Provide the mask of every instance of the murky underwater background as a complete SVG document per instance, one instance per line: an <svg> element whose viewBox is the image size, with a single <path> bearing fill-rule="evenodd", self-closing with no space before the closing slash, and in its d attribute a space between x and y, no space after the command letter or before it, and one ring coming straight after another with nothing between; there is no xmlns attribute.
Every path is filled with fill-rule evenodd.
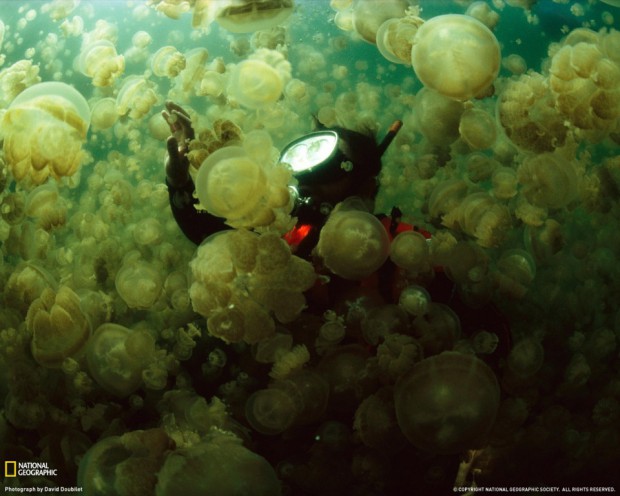
<svg viewBox="0 0 620 496"><path fill-rule="evenodd" d="M226 0L5 1L0 1L0 251L0 391L4 399L0 421L0 457L6 461L45 463L57 472L4 477L4 488L61 487L94 495L245 494L330 495L441 494L457 486L614 486L620 490L616 469L620 460L620 234L620 9L610 1L515 1L295 0L294 12L277 27L229 32L220 16ZM370 132L380 140L397 118L404 125L383 157L374 215L401 208L403 220L430 234L430 240L413 231L377 245L367 211L359 228L337 230L308 261L294 255L280 237L295 224L286 195L290 172L276 160L285 144L315 129L315 118L321 125ZM160 114L169 99L188 110L197 133L188 153L193 175L207 156L231 145L243 147L268 180L261 200L244 219L265 207L269 222L245 224L198 248L184 237L171 215L164 171L168 127ZM361 34L364 15L372 24L392 5L403 19L410 3L409 20L469 12L492 30L502 51L498 75L474 97L451 98L423 85L409 61L391 62ZM351 246L350 261L371 266L360 246L380 252L382 269L347 278L329 260L328 247ZM245 60L259 60L274 91L257 103L236 76ZM462 60L452 67L428 57L441 86L490 63ZM48 86L39 100L17 96L43 82L66 82L85 98L87 106L62 86ZM376 286L390 266L390 295ZM217 18L199 23L199 8Z"/></svg>

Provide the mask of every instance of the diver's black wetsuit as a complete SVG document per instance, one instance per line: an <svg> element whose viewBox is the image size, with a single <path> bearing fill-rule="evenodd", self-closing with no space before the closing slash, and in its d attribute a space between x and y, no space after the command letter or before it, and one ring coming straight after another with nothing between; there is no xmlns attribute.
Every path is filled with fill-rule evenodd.
<svg viewBox="0 0 620 496"><path fill-rule="evenodd" d="M166 180L169 196L170 206L174 217L178 225L187 238L196 244L200 244L203 240L213 233L232 228L225 223L224 219L211 215L205 211L195 209L198 199L194 197L195 186L191 178L190 178L182 188L175 188Z"/></svg>
<svg viewBox="0 0 620 496"><path fill-rule="evenodd" d="M328 129L338 134L338 152L324 166L318 167L309 172L305 171L296 174L297 186L300 198L291 215L298 217L298 223L311 226L311 231L297 248L296 255L307 258L317 242L320 231L331 209L338 203L351 196L356 196L374 201L378 187L376 178L381 169L381 156L400 128L401 122L397 120L379 145L371 135L337 127ZM186 237L196 244L200 244L204 239L214 233L231 228L223 219L195 209L195 205L199 202L194 196L195 186L190 176L182 187L175 187L166 179L171 209L175 220ZM345 162L349 162L350 167L344 167Z"/></svg>

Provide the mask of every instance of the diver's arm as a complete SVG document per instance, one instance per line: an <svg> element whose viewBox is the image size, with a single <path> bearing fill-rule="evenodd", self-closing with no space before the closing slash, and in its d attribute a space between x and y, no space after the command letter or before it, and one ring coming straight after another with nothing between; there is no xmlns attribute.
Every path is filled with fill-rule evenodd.
<svg viewBox="0 0 620 496"><path fill-rule="evenodd" d="M205 238L214 233L231 228L225 224L223 219L213 216L204 211L199 211L194 206L199 202L194 196L194 184L190 177L183 187L177 187L172 185L167 176L166 183L168 188L170 204L173 216L179 227L188 239L196 244L200 244Z"/></svg>
<svg viewBox="0 0 620 496"><path fill-rule="evenodd" d="M203 211L196 210L195 206L198 202L194 194L195 186L189 173L189 161L186 155L189 141L194 138L194 133L189 115L180 107L172 102L166 102L166 111L162 112L162 115L170 127L172 134L167 140L168 157L165 164L166 181L171 209L175 220L186 237L196 244L200 244L205 238L214 233L229 228L221 218L215 217Z"/></svg>

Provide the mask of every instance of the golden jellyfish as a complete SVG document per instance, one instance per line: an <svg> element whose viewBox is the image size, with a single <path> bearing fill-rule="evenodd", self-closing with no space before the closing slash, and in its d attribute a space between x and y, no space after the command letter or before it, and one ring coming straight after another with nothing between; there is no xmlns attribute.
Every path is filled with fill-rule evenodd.
<svg viewBox="0 0 620 496"><path fill-rule="evenodd" d="M283 22L292 14L294 6L293 0L239 0L235 1L227 0L217 3L217 11L215 18L218 24L225 29L234 33L247 33L271 28Z"/></svg>
<svg viewBox="0 0 620 496"><path fill-rule="evenodd" d="M150 135L154 138L159 141L165 141L170 134L169 126L162 116L163 115L155 113L151 116L148 121L148 127Z"/></svg>
<svg viewBox="0 0 620 496"><path fill-rule="evenodd" d="M123 82L116 99L116 110L119 115L128 115L133 119L140 119L150 112L151 108L157 103L158 97L153 88L153 84L144 77L136 76L128 76Z"/></svg>
<svg viewBox="0 0 620 496"><path fill-rule="evenodd" d="M200 87L202 79L207 69L206 65L209 55L208 49L201 47L197 47L185 53L183 57L185 62L184 67L179 73L179 77L175 82L175 86L180 88L183 94L179 97L186 99L193 92L195 93ZM155 62L158 51L153 58L153 66Z"/></svg>
<svg viewBox="0 0 620 496"><path fill-rule="evenodd" d="M416 95L414 103L414 117L417 127L430 143L434 145L448 145L455 141L459 135L459 128L461 116L464 110L464 104L460 102L447 97L429 88L422 88Z"/></svg>
<svg viewBox="0 0 620 496"><path fill-rule="evenodd" d="M23 59L0 71L0 105L3 107L7 106L23 91L27 88L33 86L41 81L39 74L39 65L33 65L31 60Z"/></svg>
<svg viewBox="0 0 620 496"><path fill-rule="evenodd" d="M379 51L388 61L401 64L411 65L411 57L412 41L418 29L423 24L424 20L416 16L407 16L400 18L392 18L385 21L379 28L376 33L376 44Z"/></svg>
<svg viewBox="0 0 620 496"><path fill-rule="evenodd" d="M618 127L617 121L620 116L620 57L615 53L620 45L620 36L617 31L597 33L583 29L574 31L564 42L564 44L553 56L549 70L549 85L554 97L556 106L560 113L576 127L584 130L617 131Z"/></svg>
<svg viewBox="0 0 620 496"><path fill-rule="evenodd" d="M527 64L524 58L517 54L511 54L502 59L502 66L509 71L514 75L520 75L525 73L527 69Z"/></svg>
<svg viewBox="0 0 620 496"><path fill-rule="evenodd" d="M84 97L70 85L58 82L45 82L31 87L21 93L13 101L3 117L1 125L4 142L3 146L5 158L11 169L16 180L20 181L27 178L35 184L42 184L50 175L56 179L75 174L85 159L86 155L82 148L90 122L90 110Z"/></svg>
<svg viewBox="0 0 620 496"><path fill-rule="evenodd" d="M521 298L525 295L534 279L536 274L536 265L534 259L530 253L524 250L518 249L512 249L503 253L496 265L497 271L495 275L495 280L497 289L501 295L513 298Z"/></svg>
<svg viewBox="0 0 620 496"><path fill-rule="evenodd" d="M431 193L428 203L428 209L431 219L442 219L459 207L460 203L466 196L468 187L465 181L458 179L449 179L438 184Z"/></svg>
<svg viewBox="0 0 620 496"><path fill-rule="evenodd" d="M479 245L487 248L500 246L504 241L512 224L510 209L485 192L477 192L469 195L462 201L458 208L442 218L444 225L454 228L460 227L462 231L473 237Z"/></svg>
<svg viewBox="0 0 620 496"><path fill-rule="evenodd" d="M53 21L58 21L67 18L71 13L79 4L80 0L54 0L51 2L46 4L42 7L42 11L47 13Z"/></svg>
<svg viewBox="0 0 620 496"><path fill-rule="evenodd" d="M404 288L399 297L398 305L407 312L410 316L418 317L426 314L429 310L431 302L431 297L427 290L424 287L416 285L411 285Z"/></svg>
<svg viewBox="0 0 620 496"><path fill-rule="evenodd" d="M78 62L79 71L92 79L92 84L97 87L111 86L118 77L123 74L125 67L125 63L123 55L118 55L115 47L113 43L105 39L96 41L82 48Z"/></svg>
<svg viewBox="0 0 620 496"><path fill-rule="evenodd" d="M495 374L483 361L471 355L454 352L446 352L427 358L415 364L412 369L397 381L394 397L397 421L405 437L418 449L432 454L453 454L480 447L483 443L494 422L499 408L500 390Z"/></svg>
<svg viewBox="0 0 620 496"><path fill-rule="evenodd" d="M157 269L143 261L136 261L132 258L128 258L117 272L115 280L115 285L119 295L129 308L144 309L149 309L156 303L160 296L163 285L162 277Z"/></svg>
<svg viewBox="0 0 620 496"><path fill-rule="evenodd" d="M171 79L177 76L186 66L186 57L173 46L165 46L156 51L151 60L151 68L154 74L159 77L167 77Z"/></svg>
<svg viewBox="0 0 620 496"><path fill-rule="evenodd" d="M118 121L118 114L116 110L116 103L115 98L107 97L97 100L92 104L91 115L91 123L94 131L109 129Z"/></svg>
<svg viewBox="0 0 620 496"><path fill-rule="evenodd" d="M481 22L471 17L457 14L449 14L435 17L425 22L418 30L413 40L411 59L414 71L424 85L450 98L462 101L485 94L496 78L500 67L501 57L499 44L493 33Z"/></svg>
<svg viewBox="0 0 620 496"><path fill-rule="evenodd" d="M334 22L336 26L340 29L344 31L353 31L353 12L352 8L345 8L337 12L334 18Z"/></svg>
<svg viewBox="0 0 620 496"><path fill-rule="evenodd" d="M499 14L491 9L487 3L483 1L476 1L469 5L466 11L466 15L470 16L476 19L486 25L489 29L493 30L497 24L499 20Z"/></svg>
<svg viewBox="0 0 620 496"><path fill-rule="evenodd" d="M229 86L229 95L244 106L253 109L263 108L273 104L280 99L286 85L291 80L291 65L280 52L267 49L259 49L247 59L235 66L231 72Z"/></svg>
<svg viewBox="0 0 620 496"><path fill-rule="evenodd" d="M48 183L38 186L30 192L27 198L25 214L37 220L37 226L47 231L50 231L65 224L67 217L67 203L59 193L56 183Z"/></svg>
<svg viewBox="0 0 620 496"><path fill-rule="evenodd" d="M154 494L158 496L174 496L181 494L192 496L204 494L204 488L209 488L208 493L223 496L243 495L248 496L278 496L282 494L281 484L274 469L266 459L244 447L241 439L229 432L219 429L214 429L199 442L184 448L178 448L168 454L161 469L157 475L157 483Z"/></svg>
<svg viewBox="0 0 620 496"><path fill-rule="evenodd" d="M522 187L522 192L526 199L535 206L547 208L560 208L566 206L577 197L579 179L575 166L572 161L568 160L559 152L545 153L528 157L520 164L517 173L519 182Z"/></svg>
<svg viewBox="0 0 620 496"><path fill-rule="evenodd" d="M398 234L393 240L390 247L390 258L394 264L403 269L410 275L414 275L419 273L428 271L431 266L429 244L425 237L420 233L413 231L405 231Z"/></svg>
<svg viewBox="0 0 620 496"><path fill-rule="evenodd" d="M406 0L356 0L353 4L353 26L356 32L366 41L374 44L376 40L377 31L382 24L389 19L404 17L409 4Z"/></svg>
<svg viewBox="0 0 620 496"><path fill-rule="evenodd" d="M149 0L149 4L155 4L155 9L168 17L172 19L179 19L181 15L189 11L191 7L190 3L185 0L160 0L158 3L157 0Z"/></svg>
<svg viewBox="0 0 620 496"><path fill-rule="evenodd" d="M48 288L44 289L40 297L31 304L26 317L26 326L33 336L31 344L32 355L37 362L44 367L59 368L65 358L77 356L85 347L90 336L90 324L80 308L80 300L76 293L67 286L62 286L56 292Z"/></svg>
<svg viewBox="0 0 620 496"><path fill-rule="evenodd" d="M155 341L148 331L142 330L133 330L117 324L105 323L98 327L89 341L86 353L88 369L94 380L105 390L119 397L127 397L142 384L142 373L155 351Z"/></svg>
<svg viewBox="0 0 620 496"><path fill-rule="evenodd" d="M459 133L464 142L473 150L482 150L491 148L495 141L497 136L496 119L483 110L475 108L470 108L465 110L461 116L459 124Z"/></svg>
<svg viewBox="0 0 620 496"><path fill-rule="evenodd" d="M491 177L493 187L492 192L495 197L502 200L507 200L517 195L518 181L516 170L510 167L500 166L495 169L492 174Z"/></svg>
<svg viewBox="0 0 620 496"><path fill-rule="evenodd" d="M264 48L275 49L279 46L285 46L287 43L287 29L282 26L277 26L272 28L255 32L251 38L250 44L253 49Z"/></svg>
<svg viewBox="0 0 620 496"><path fill-rule="evenodd" d="M174 448L174 443L162 427L153 429L128 431L121 435L109 435L92 444L80 458L79 467L77 475L77 484L85 494L115 494L119 496L127 496L135 492L134 488L138 486L143 494L155 494L155 486L157 482L157 472L161 467L168 452ZM63 446L66 441L63 436ZM119 458L118 453L124 454Z"/></svg>
<svg viewBox="0 0 620 496"><path fill-rule="evenodd" d="M525 150L536 152L549 152L565 143L568 130L565 119L556 107L553 96L550 92L548 79L538 73L531 71L514 79L510 79L503 87L497 105L499 120L510 140L519 147Z"/></svg>
<svg viewBox="0 0 620 496"><path fill-rule="evenodd" d="M143 49L150 45L153 41L152 37L148 32L144 31L137 31L132 37L132 45L136 48Z"/></svg>
<svg viewBox="0 0 620 496"><path fill-rule="evenodd" d="M333 273L346 279L357 280L367 277L377 270L388 259L390 243L386 231L376 217L368 212L337 207L331 214L321 232L317 247L317 251L326 267Z"/></svg>
<svg viewBox="0 0 620 496"><path fill-rule="evenodd" d="M253 227L271 225L279 216L288 214L290 199L288 184L290 180L290 172L283 166L276 165L269 155L272 148L271 139L265 131L254 131L246 136L244 146L228 146L220 149L209 155L201 165L195 180L197 193L201 206L213 215L224 218L228 224L234 227Z"/></svg>

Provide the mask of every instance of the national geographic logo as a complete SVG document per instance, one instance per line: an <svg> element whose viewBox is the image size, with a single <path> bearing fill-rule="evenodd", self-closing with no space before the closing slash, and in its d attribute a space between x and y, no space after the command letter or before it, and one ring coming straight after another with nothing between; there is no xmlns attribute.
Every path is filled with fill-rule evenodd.
<svg viewBox="0 0 620 496"><path fill-rule="evenodd" d="M47 462L27 462L5 461L4 468L4 473L6 478L21 476L44 476L48 477L53 476L57 476L57 469L49 469Z"/></svg>

